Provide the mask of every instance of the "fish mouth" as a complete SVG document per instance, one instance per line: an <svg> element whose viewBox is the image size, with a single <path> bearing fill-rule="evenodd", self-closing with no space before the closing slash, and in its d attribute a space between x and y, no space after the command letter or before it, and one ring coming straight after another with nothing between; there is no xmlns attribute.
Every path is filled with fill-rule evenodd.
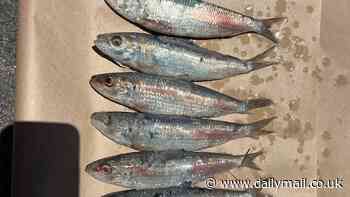
<svg viewBox="0 0 350 197"><path fill-rule="evenodd" d="M95 179L99 181L105 182L105 180L101 177L100 177L96 171L96 169L98 165L98 164L94 162L89 164L85 167L85 172Z"/></svg>
<svg viewBox="0 0 350 197"><path fill-rule="evenodd" d="M97 35L97 37L94 41L94 43L95 47L102 51L108 46L109 34L99 34L101 35Z"/></svg>
<svg viewBox="0 0 350 197"><path fill-rule="evenodd" d="M105 112L96 112L91 115L91 119L90 121L93 126L98 130L103 133L104 133L104 132L106 128L106 123L108 124L110 121L107 116Z"/></svg>
<svg viewBox="0 0 350 197"><path fill-rule="evenodd" d="M95 167L96 169L96 164L94 163L90 163L88 164L87 164L85 168L85 172L89 174L91 176L97 179L96 173L94 171Z"/></svg>
<svg viewBox="0 0 350 197"><path fill-rule="evenodd" d="M95 75L93 76L92 76L89 82L90 86L95 90L98 92L99 92L103 89L104 85L103 86L104 82L103 77L100 75Z"/></svg>

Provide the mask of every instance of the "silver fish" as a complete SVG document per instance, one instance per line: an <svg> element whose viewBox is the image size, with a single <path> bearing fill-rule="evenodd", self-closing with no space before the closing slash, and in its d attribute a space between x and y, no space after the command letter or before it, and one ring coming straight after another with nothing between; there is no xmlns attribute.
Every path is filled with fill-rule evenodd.
<svg viewBox="0 0 350 197"><path fill-rule="evenodd" d="M215 190L210 189L200 188L178 187L170 187L172 188L155 189L135 190L131 190L119 192L112 193L102 196L105 197L273 197L270 195L259 192L255 190L237 191L232 190L214 189Z"/></svg>
<svg viewBox="0 0 350 197"><path fill-rule="evenodd" d="M235 168L245 167L260 170L258 166L254 162L255 158L262 154L262 152L240 155L235 155L215 153L199 152L188 152L179 150L177 151L143 152L136 152L114 156L98 160L87 165L86 172L99 181L110 184L117 185L129 188L139 189L156 188L164 188L184 185L190 183L196 183L208 179L216 174L225 172Z"/></svg>
<svg viewBox="0 0 350 197"><path fill-rule="evenodd" d="M172 77L192 81L206 81L222 79L246 73L276 64L276 62L272 62L262 61L275 47L270 48L263 53L249 60L243 60L198 46L193 42L186 39L152 35L141 33L110 33L106 34L98 35L95 45L100 51L109 57L115 62L120 65L127 66L135 70L145 73Z"/></svg>
<svg viewBox="0 0 350 197"><path fill-rule="evenodd" d="M96 75L91 78L90 83L93 88L104 97L138 111L156 114L173 115L196 117L212 117L221 116L233 113L244 113L257 108L271 105L272 101L268 99L257 99L242 101L225 95L205 87L186 81L178 80L152 75L130 72L125 73L113 73Z"/></svg>
<svg viewBox="0 0 350 197"><path fill-rule="evenodd" d="M239 124L213 120L205 119L199 119L179 116L159 115L119 112L96 112L91 117L91 123L96 128L104 135L116 143L128 146L137 150L145 151L180 150L184 150L193 151L211 147L223 144L231 140L246 137L257 138L261 135L266 135L272 133L261 129L271 122L274 118L264 120L249 124Z"/></svg>
<svg viewBox="0 0 350 197"><path fill-rule="evenodd" d="M277 43L278 41L273 32L270 31L270 27L274 24L285 20L285 18L258 19L244 15L235 11L221 7L217 5L200 0L105 0L110 7L120 15L125 18L134 23L151 31L168 35L195 38L215 38L230 37L244 33L254 32L263 36Z"/></svg>

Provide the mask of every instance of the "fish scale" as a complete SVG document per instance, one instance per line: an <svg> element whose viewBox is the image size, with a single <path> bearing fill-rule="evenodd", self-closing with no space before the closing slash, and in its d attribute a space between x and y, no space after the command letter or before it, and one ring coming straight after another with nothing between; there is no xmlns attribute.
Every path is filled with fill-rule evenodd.
<svg viewBox="0 0 350 197"><path fill-rule="evenodd" d="M233 98L210 89L187 81L176 80L172 78L165 78L160 76L143 74L141 73L129 72L131 73L113 73L94 75L90 81L91 86L100 94L111 100L141 112L157 114L180 115L194 117L214 117L221 116L233 113L244 113L257 108L268 106L272 104L271 100L262 98L243 101Z"/></svg>
<svg viewBox="0 0 350 197"><path fill-rule="evenodd" d="M96 128L104 135L116 143L125 145L138 150L176 150L181 149L193 151L220 145L232 140L240 138L249 137L255 138L272 133L262 129L275 118L267 119L252 123L246 124L238 124L214 120L193 118L180 116L162 115L145 114L118 112L96 112L91 117L91 123Z"/></svg>
<svg viewBox="0 0 350 197"><path fill-rule="evenodd" d="M87 165L85 171L95 178L103 182L130 188L140 189L151 188L164 188L183 185L186 183L191 182L195 183L206 180L207 178L234 168L245 167L255 169L259 169L254 162L255 158L262 154L262 152L240 155L221 154L217 153L177 151L136 152L109 157L98 160Z"/></svg>
<svg viewBox="0 0 350 197"><path fill-rule="evenodd" d="M95 42L96 47L105 54L113 59L116 63L124 65L141 72L191 81L208 81L221 79L247 73L273 65L276 62L262 61L275 47L272 47L256 57L246 60L242 60L234 57L201 47L189 40L184 39L139 33L110 33L106 34L98 35L97 40Z"/></svg>
<svg viewBox="0 0 350 197"><path fill-rule="evenodd" d="M106 0L110 7L125 18L151 31L174 36L197 38L220 38L233 36L244 33L254 32L263 36L275 42L277 42L275 35L269 29L271 25L284 19L280 18L264 19L257 19L223 7L205 1L197 0L186 0L182 1L176 0L164 0L160 1L148 0Z"/></svg>

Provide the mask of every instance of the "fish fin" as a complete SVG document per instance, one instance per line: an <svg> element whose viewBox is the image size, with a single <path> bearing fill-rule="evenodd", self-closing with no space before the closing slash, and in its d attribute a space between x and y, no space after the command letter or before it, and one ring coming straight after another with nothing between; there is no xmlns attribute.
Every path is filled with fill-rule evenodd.
<svg viewBox="0 0 350 197"><path fill-rule="evenodd" d="M259 136L263 136L272 134L276 133L274 131L264 130L262 130L264 129L260 130L249 136L247 136L253 139L258 140L259 138Z"/></svg>
<svg viewBox="0 0 350 197"><path fill-rule="evenodd" d="M201 47L191 39L180 38L178 37L162 36L161 35L157 37L159 38L159 39L163 41L168 42L170 41L177 44L190 46L194 47L198 47L203 48Z"/></svg>
<svg viewBox="0 0 350 197"><path fill-rule="evenodd" d="M263 53L259 54L256 56L246 61L255 62L265 59L271 52L275 50L276 46L277 45L273 45L273 46L264 51Z"/></svg>
<svg viewBox="0 0 350 197"><path fill-rule="evenodd" d="M130 67L126 66L122 63L115 60L112 61L119 67L122 68L128 68Z"/></svg>
<svg viewBox="0 0 350 197"><path fill-rule="evenodd" d="M245 154L243 159L242 160L240 167L247 167L253 169L261 171L259 170L261 170L254 161L256 158L264 153L263 151L255 152L257 153L253 153L249 154L250 150L249 148L246 154Z"/></svg>
<svg viewBox="0 0 350 197"><path fill-rule="evenodd" d="M253 110L257 108L260 108L269 106L273 104L273 101L269 99L263 98L259 98L261 99L255 99L249 100L245 102L246 106L246 110L244 111L248 111Z"/></svg>
<svg viewBox="0 0 350 197"><path fill-rule="evenodd" d="M289 19L286 17L275 17L277 18L273 18L263 19L261 20L265 27L267 28L271 28L271 26L277 23L284 22L282 21L286 21Z"/></svg>
<svg viewBox="0 0 350 197"><path fill-rule="evenodd" d="M274 45L262 53L248 60L246 60L246 64L250 69L250 71L262 69L270 66L278 64L280 62L268 61L263 61L263 59L264 59L277 47Z"/></svg>
<svg viewBox="0 0 350 197"><path fill-rule="evenodd" d="M271 117L273 118L266 119L252 123L248 124L247 127L248 130L251 131L249 135L249 137L254 138L252 139L257 139L260 137L258 136L268 135L274 133L273 131L264 130L263 128L266 126L275 119L278 117Z"/></svg>
<svg viewBox="0 0 350 197"><path fill-rule="evenodd" d="M275 43L278 43L278 40L275 35L270 29L273 24L279 23L284 21L288 19L285 17L280 17L276 18L262 19L261 21L263 25L263 26L259 32L260 34L269 39Z"/></svg>

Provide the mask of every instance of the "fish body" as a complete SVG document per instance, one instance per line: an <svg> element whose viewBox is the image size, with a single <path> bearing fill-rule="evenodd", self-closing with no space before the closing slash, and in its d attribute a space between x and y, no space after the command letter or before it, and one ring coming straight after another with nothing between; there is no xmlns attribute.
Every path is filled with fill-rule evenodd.
<svg viewBox="0 0 350 197"><path fill-rule="evenodd" d="M273 120L273 118L260 121L255 123L247 124L242 124L232 123L214 120L193 118L188 117L165 115L159 115L119 112L96 112L91 117L91 123L104 135L116 143L128 146L137 150L144 151L180 150L193 151L220 145L237 138L250 137L254 138L271 133L261 129Z"/></svg>
<svg viewBox="0 0 350 197"><path fill-rule="evenodd" d="M272 101L268 99L258 99L243 101L230 97L205 87L197 85L188 81L178 80L158 76L132 72L124 73L113 73L96 75L91 78L90 83L93 88L99 93L105 97L113 101L141 112L145 112L154 114L175 115L195 117L213 117L225 115L233 113L244 113L255 108L268 106L272 104Z"/></svg>
<svg viewBox="0 0 350 197"><path fill-rule="evenodd" d="M192 81L206 81L222 79L233 76L246 73L272 65L275 62L258 61L266 56L267 52L271 51L274 47L271 48L264 53L259 55L259 59L254 58L246 61L198 46L194 42L185 39L139 33L111 33L98 36L95 42L96 47L115 62L122 65L128 66L133 69L145 73L172 77Z"/></svg>
<svg viewBox="0 0 350 197"><path fill-rule="evenodd" d="M183 187L173 187L169 188L155 189L135 190L131 190L119 192L112 193L102 196L105 197L272 197L269 195L258 192L254 190L240 191L229 190L217 189L193 188Z"/></svg>
<svg viewBox="0 0 350 197"><path fill-rule="evenodd" d="M269 29L271 25L285 19L281 18L276 18L260 20L252 17L241 14L232 10L221 7L217 5L200 0L106 0L109 6L121 16L136 24L154 32L156 32L168 35L195 38L208 38L206 39L215 38L230 37L244 33L253 32L260 34L275 42L278 42L275 36Z"/></svg>
<svg viewBox="0 0 350 197"><path fill-rule="evenodd" d="M141 152L128 153L98 160L87 165L86 172L96 179L105 183L117 185L129 188L139 189L154 188L164 188L185 185L189 183L194 183L206 180L208 178L218 173L222 173L230 170L234 168L247 167L254 169L259 169L254 162L255 158L263 153L261 152L236 156L228 154L211 153L203 152L188 152L179 150L177 151Z"/></svg>

